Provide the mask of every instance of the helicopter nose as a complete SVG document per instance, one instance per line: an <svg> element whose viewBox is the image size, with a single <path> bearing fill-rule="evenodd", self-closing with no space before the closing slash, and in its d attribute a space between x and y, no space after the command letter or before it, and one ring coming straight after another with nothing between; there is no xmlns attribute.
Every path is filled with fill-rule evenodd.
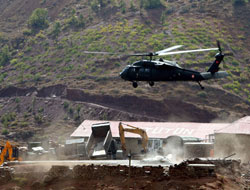
<svg viewBox="0 0 250 190"><path fill-rule="evenodd" d="M120 77L125 80L128 72L128 68L126 68L121 72L120 73Z"/></svg>

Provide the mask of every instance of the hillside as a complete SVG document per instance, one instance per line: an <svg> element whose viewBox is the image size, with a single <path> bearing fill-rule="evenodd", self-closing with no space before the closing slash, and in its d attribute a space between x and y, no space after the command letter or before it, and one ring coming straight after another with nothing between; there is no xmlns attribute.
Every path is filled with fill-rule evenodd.
<svg viewBox="0 0 250 190"><path fill-rule="evenodd" d="M78 0L64 0L60 1L52 0L14 0L8 1L0 0L0 45L1 51L0 67L1 127L3 135L8 135L12 138L25 139L33 137L47 138L57 130L66 135L84 119L123 120L145 120L215 122L232 121L250 113L250 47L249 35L250 3L241 1L207 0L162 1L156 6L139 3L149 1L107 0L98 1ZM127 65L138 59L133 57L84 54L83 51L102 51L128 53L157 51L173 45L182 44L185 49L205 48L216 47L216 40L220 41L224 51L233 53L233 57L226 57L221 69L227 71L231 75L226 79L202 82L206 89L202 92L196 83L182 82L167 82L157 83L153 88L145 83L140 83L138 88L134 89L131 84L120 79L119 72ZM214 59L215 52L180 55L163 58L170 60L176 60L182 67L205 71ZM37 7L47 11L46 22L35 26L31 21L32 13ZM17 135L24 131L30 131L27 137ZM40 94L45 90L44 96Z"/></svg>

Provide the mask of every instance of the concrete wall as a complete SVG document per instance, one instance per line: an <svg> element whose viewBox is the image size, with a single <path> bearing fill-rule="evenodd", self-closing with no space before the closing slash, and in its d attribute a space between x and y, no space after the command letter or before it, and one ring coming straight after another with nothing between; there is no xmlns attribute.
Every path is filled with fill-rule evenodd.
<svg viewBox="0 0 250 190"><path fill-rule="evenodd" d="M215 136L214 153L215 157L223 158L231 154L236 153L236 155L231 158L239 158L243 161L241 162L246 162L250 161L250 135L242 134L230 134L216 133Z"/></svg>

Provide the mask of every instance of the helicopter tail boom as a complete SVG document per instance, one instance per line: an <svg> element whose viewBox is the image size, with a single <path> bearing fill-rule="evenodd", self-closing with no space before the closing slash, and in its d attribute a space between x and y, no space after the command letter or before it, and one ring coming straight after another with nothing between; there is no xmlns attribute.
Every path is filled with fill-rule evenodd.
<svg viewBox="0 0 250 190"><path fill-rule="evenodd" d="M225 71L221 71L214 73L208 72L204 72L200 73L201 75L204 79L204 80L213 79L225 78L226 77L230 75Z"/></svg>

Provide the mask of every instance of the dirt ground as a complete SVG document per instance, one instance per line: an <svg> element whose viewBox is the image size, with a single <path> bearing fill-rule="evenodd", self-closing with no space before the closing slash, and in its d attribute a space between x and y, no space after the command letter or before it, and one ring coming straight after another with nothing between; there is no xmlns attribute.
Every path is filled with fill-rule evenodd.
<svg viewBox="0 0 250 190"><path fill-rule="evenodd" d="M131 167L119 165L115 166L101 165L77 165L72 167L60 165L46 166L41 164L39 165L18 165L12 166L12 171L6 169L5 175L3 175L3 168L1 171L0 189L5 190L14 190L29 189L33 190L37 189L62 190L83 190L96 189L100 190L133 189L156 190L188 190L194 189L205 190L210 189L243 190L250 190L250 185L249 164L239 165L238 162L213 162L216 167L212 170L206 170L210 167L205 167L205 169L190 167L187 165L194 162L187 162L187 161L180 164L168 167L155 166Z"/></svg>

